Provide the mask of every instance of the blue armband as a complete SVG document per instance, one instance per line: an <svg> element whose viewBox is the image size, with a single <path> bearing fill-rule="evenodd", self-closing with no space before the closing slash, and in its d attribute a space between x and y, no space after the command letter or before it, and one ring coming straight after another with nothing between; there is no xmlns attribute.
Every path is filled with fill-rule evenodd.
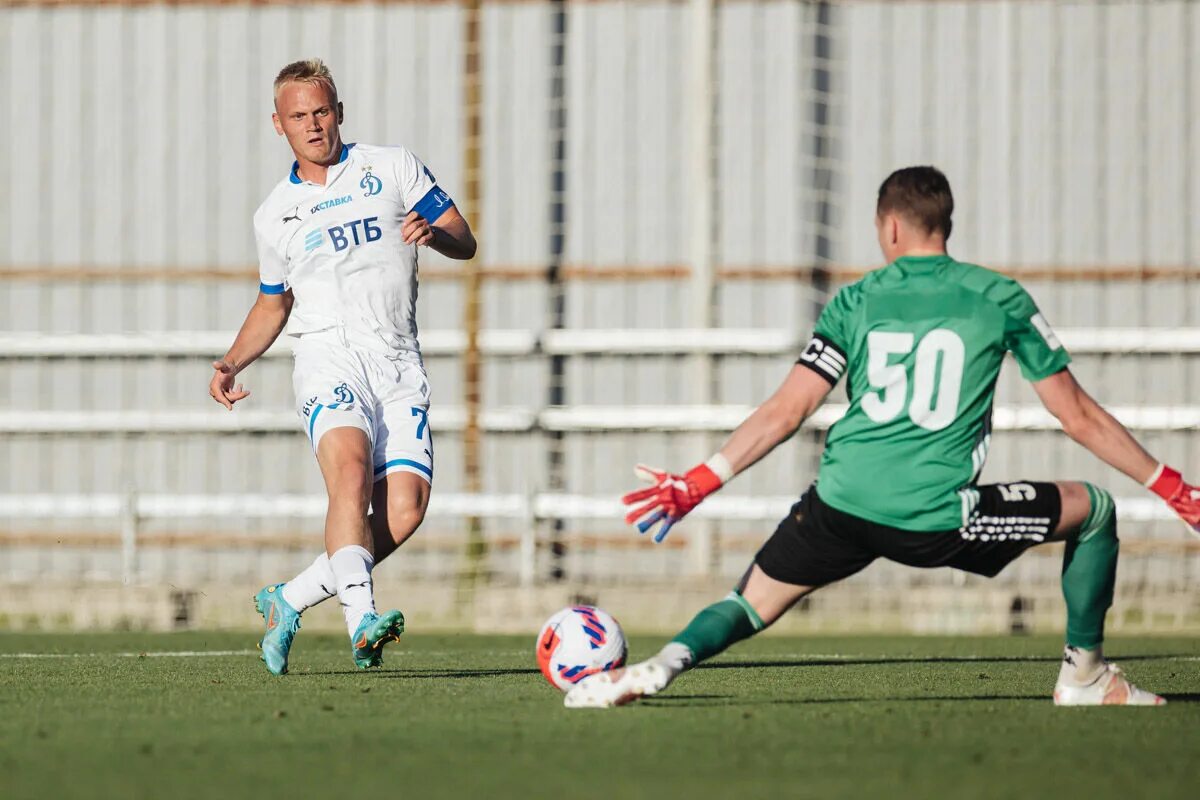
<svg viewBox="0 0 1200 800"><path fill-rule="evenodd" d="M428 222L432 224L448 209L454 206L453 200L435 184L414 206L411 210L416 212Z"/></svg>

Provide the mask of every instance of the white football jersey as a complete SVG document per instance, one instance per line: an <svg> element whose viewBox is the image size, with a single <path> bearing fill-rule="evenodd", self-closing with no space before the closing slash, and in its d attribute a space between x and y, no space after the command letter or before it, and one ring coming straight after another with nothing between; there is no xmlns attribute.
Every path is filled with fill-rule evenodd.
<svg viewBox="0 0 1200 800"><path fill-rule="evenodd" d="M400 232L405 215L414 210L432 224L454 203L437 185L432 173L407 148L353 144L343 146L339 162L327 168L325 186L299 179L296 162L255 213L254 224L260 267L260 292L277 295L291 289L295 300L287 332L294 337L321 331L338 331L343 341L391 354L419 353L415 315L417 291L417 246L403 244Z"/></svg>

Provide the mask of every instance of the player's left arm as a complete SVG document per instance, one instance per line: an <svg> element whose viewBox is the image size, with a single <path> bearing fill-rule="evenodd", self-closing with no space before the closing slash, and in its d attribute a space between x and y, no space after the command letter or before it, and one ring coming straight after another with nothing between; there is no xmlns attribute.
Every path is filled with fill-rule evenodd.
<svg viewBox="0 0 1200 800"><path fill-rule="evenodd" d="M469 225L455 206L451 205L440 212L435 221L431 223L416 210L408 212L401 229L403 241L407 244L429 247L449 258L463 260L473 258L477 249L477 244Z"/></svg>
<svg viewBox="0 0 1200 800"><path fill-rule="evenodd" d="M1062 344L1027 292L1015 280L1001 285L998 301L1008 314L1006 325L1006 346L1016 359L1025 378L1030 381L1043 404L1061 423L1065 433L1103 461L1156 493L1196 532L1200 534L1200 491L1184 482L1179 472L1159 462L1144 449L1128 430L1081 387L1069 369L1070 358Z"/></svg>
<svg viewBox="0 0 1200 800"><path fill-rule="evenodd" d="M451 259L465 260L473 258L477 249L477 244L469 225L456 206L450 195L439 186L432 172L410 151L400 148L394 164L401 200L408 212L402 224L401 233L404 243L428 247Z"/></svg>
<svg viewBox="0 0 1200 800"><path fill-rule="evenodd" d="M1184 482L1180 473L1160 462L1145 450L1124 425L1109 413L1080 386L1069 369L1064 369L1032 384L1043 404L1060 422L1065 433L1104 462L1158 494L1194 530L1200 533L1200 491Z"/></svg>
<svg viewBox="0 0 1200 800"><path fill-rule="evenodd" d="M802 362L794 366L776 392L739 425L721 449L706 462L698 465L681 476L639 465L635 469L637 476L654 485L623 496L623 503L636 507L626 515L626 522L637 526L642 534L661 521L662 525L654 537L655 542L661 542L676 522L688 513L708 495L716 491L736 475L756 463L796 432L804 421L819 408L835 384Z"/></svg>
<svg viewBox="0 0 1200 800"><path fill-rule="evenodd" d="M1031 384L1048 411L1060 421L1064 432L1107 464L1140 483L1145 483L1156 469L1158 462L1148 453L1125 427L1085 391L1068 368Z"/></svg>

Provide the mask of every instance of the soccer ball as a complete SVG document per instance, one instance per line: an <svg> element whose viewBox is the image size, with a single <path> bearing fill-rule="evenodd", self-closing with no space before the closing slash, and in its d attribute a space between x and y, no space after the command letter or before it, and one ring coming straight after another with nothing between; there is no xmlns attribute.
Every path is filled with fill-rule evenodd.
<svg viewBox="0 0 1200 800"><path fill-rule="evenodd" d="M626 640L618 621L602 610L591 606L579 605L565 608L554 614L543 626L537 638L536 655L541 672L551 684L563 691L568 691L573 685L586 676L623 666L627 652Z"/></svg>

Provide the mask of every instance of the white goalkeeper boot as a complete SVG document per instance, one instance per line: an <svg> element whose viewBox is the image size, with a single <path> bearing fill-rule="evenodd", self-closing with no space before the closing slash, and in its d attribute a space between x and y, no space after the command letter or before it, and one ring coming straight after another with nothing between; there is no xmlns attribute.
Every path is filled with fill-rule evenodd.
<svg viewBox="0 0 1200 800"><path fill-rule="evenodd" d="M608 708L624 705L642 697L654 695L666 688L678 673L660 657L656 657L622 669L599 673L584 678L565 695L564 704L567 708Z"/></svg>
<svg viewBox="0 0 1200 800"><path fill-rule="evenodd" d="M1167 701L1158 695L1141 689L1130 683L1116 664L1106 663L1102 672L1090 684L1079 686L1068 683L1060 678L1055 688L1053 697L1056 706L1089 706L1112 705L1147 706L1164 706Z"/></svg>

